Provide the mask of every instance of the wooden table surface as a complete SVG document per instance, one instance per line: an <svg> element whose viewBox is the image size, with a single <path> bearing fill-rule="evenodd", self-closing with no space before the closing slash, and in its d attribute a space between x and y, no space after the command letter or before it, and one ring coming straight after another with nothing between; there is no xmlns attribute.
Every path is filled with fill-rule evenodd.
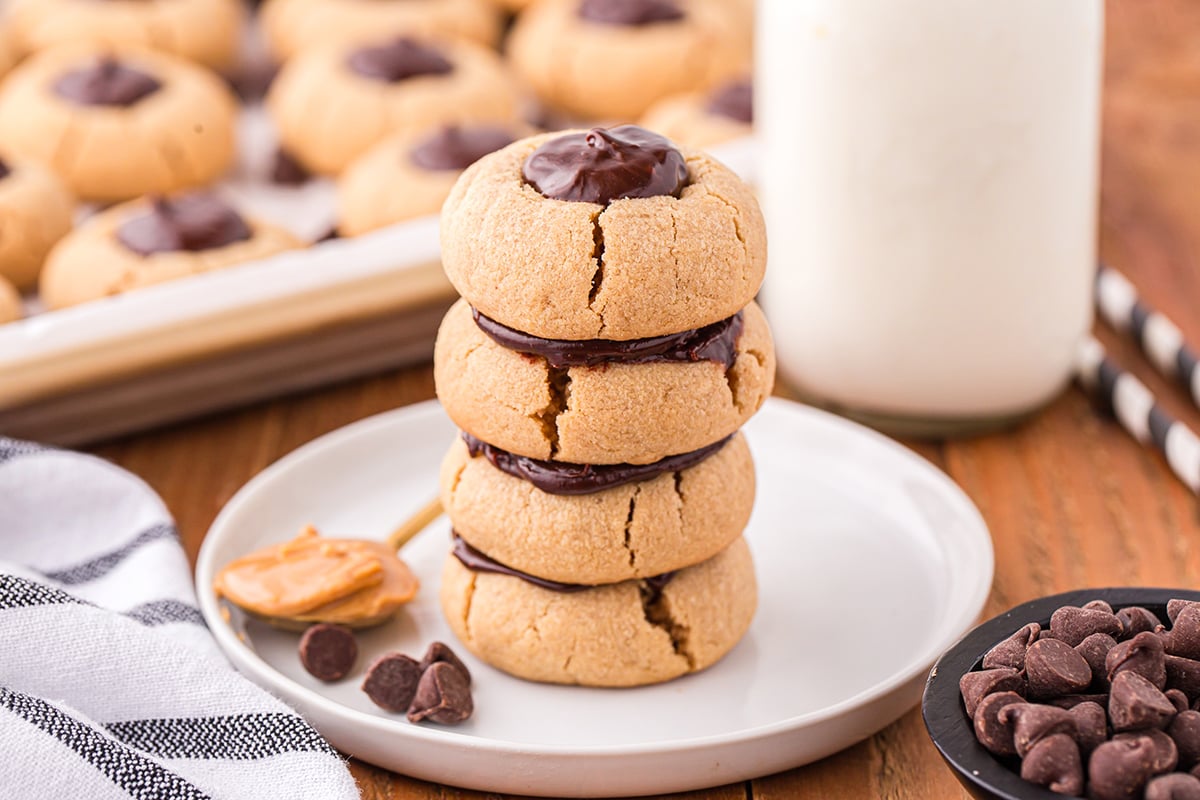
<svg viewBox="0 0 1200 800"><path fill-rule="evenodd" d="M985 613L989 616L1035 596L1087 586L1131 585L1196 586L1200 570L1200 519L1195 498L1173 478L1160 457L1140 447L1072 389L1020 429L988 437L912 446L950 474L978 504L995 538L996 577ZM1200 3L1195 0L1114 0L1109 3L1109 41L1102 204L1101 256L1133 279L1149 302L1176 319L1192 342L1200 342L1200 60ZM423 366L99 446L95 450L147 479L171 507L192 558L216 513L241 485L274 460L313 438L368 415L434 397L431 369ZM817 764L750 782L674 796L686 800L795 800L801 798L936 798L965 796L933 749L915 709L873 737ZM431 785L356 763L351 766L365 797L420 800L499 797ZM1200 414L1188 406L1183 394L1154 375L1128 344L1101 330L1114 356L1133 368L1174 412L1200 431Z"/></svg>

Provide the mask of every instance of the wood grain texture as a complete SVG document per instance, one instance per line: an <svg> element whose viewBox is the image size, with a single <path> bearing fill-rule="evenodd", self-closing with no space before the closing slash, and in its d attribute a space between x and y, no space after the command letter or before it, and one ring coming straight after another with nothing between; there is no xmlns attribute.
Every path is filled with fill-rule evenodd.
<svg viewBox="0 0 1200 800"><path fill-rule="evenodd" d="M913 445L920 453L949 472L979 506L994 535L997 573L985 614L990 615L1037 596L1078 587L1135 584L1196 587L1200 569L1200 519L1195 498L1173 478L1160 457L1139 446L1073 388L1019 430L974 439ZM1172 317L1193 342L1200 342L1200 118L1200 4L1192 0L1114 0L1110 2L1100 249L1105 260L1132 278L1147 301ZM304 442L364 416L434 396L430 369L426 366L263 405L99 447L96 451L145 477L174 511L191 557L221 505L256 472ZM674 796L674 800L802 800L809 798L887 798L895 800L966 797L929 742L916 709L875 736L817 764L740 785ZM351 765L366 800L508 800L497 796L435 786L355 763ZM1112 355L1140 376L1172 411L1200 431L1200 413L1190 407L1184 395L1148 369L1134 347L1107 331L1098 331Z"/></svg>

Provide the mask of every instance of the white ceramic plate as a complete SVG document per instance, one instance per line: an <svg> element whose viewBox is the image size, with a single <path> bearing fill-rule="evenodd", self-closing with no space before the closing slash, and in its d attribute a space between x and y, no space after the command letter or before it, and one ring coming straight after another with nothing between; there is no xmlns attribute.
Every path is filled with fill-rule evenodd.
<svg viewBox="0 0 1200 800"><path fill-rule="evenodd" d="M436 402L408 407L353 424L301 448L257 476L233 498L214 523L200 553L196 574L203 613L224 651L245 675L297 707L339 750L407 775L475 789L559 797L619 796L695 789L780 771L821 758L872 734L916 703L925 674L935 658L975 620L989 591L993 566L990 536L977 510L951 481L911 451L855 424L798 404L772 399L745 429L757 463L759 495L746 536L754 553L760 589L760 608L748 636L724 660L702 673L653 687L612 690L540 685L508 677L457 648L473 673L476 715L458 728L416 725L377 709L358 688L359 676L328 686L307 675L297 660L297 637L250 621L240 634L223 618L210 586L221 565L253 549L288 538L308 522L332 536L380 538L435 494L438 463L456 432ZM455 644L437 604L438 576L448 548L448 523L442 518L406 547L403 555L424 583L417 599L394 622L360 636L361 664L392 648L418 657L435 638Z"/></svg>

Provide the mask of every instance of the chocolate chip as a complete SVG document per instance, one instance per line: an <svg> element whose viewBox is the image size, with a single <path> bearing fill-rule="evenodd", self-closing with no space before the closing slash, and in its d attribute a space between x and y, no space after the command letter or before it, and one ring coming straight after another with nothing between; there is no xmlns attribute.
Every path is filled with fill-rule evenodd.
<svg viewBox="0 0 1200 800"><path fill-rule="evenodd" d="M416 694L422 675L418 662L406 655L395 653L388 653L378 658L370 665L361 688L375 704L386 710L396 712L406 712Z"/></svg>
<svg viewBox="0 0 1200 800"><path fill-rule="evenodd" d="M1075 719L1070 711L1047 705L1027 703L1005 705L998 713L997 718L1000 723L1012 726L1014 746L1018 755L1024 757L1036 742L1048 736L1061 733L1074 737L1076 733Z"/></svg>
<svg viewBox="0 0 1200 800"><path fill-rule="evenodd" d="M1154 743L1148 737L1135 737L1130 739L1108 741L1098 747L1087 761L1089 796L1094 800L1133 800L1139 796L1149 779L1154 775L1153 768L1156 756Z"/></svg>
<svg viewBox="0 0 1200 800"><path fill-rule="evenodd" d="M978 704L985 696L998 692L1014 692L1021 693L1024 689L1024 680L1016 670L1011 668L1000 668L965 673L960 680L960 689L968 715L973 717Z"/></svg>
<svg viewBox="0 0 1200 800"><path fill-rule="evenodd" d="M1070 736L1063 734L1055 734L1040 740L1032 748L1022 762L1020 773L1022 779L1047 788L1057 793L1074 796L1082 795L1083 788L1083 767L1078 746Z"/></svg>
<svg viewBox="0 0 1200 800"><path fill-rule="evenodd" d="M1131 671L1121 671L1113 677L1108 707L1110 723L1115 731L1133 731L1151 728L1164 729L1176 713L1175 707L1163 693L1142 675Z"/></svg>
<svg viewBox="0 0 1200 800"><path fill-rule="evenodd" d="M1088 688L1092 679L1091 670L1083 656L1074 650L1072 645L1058 639L1046 639L1042 638L1032 644L1027 650L1025 665L1029 698L1040 699L1081 692Z"/></svg>
<svg viewBox="0 0 1200 800"><path fill-rule="evenodd" d="M1167 733L1175 743L1178 749L1180 766L1184 769L1190 769L1200 762L1200 712L1192 710L1186 710L1178 713L1167 728Z"/></svg>
<svg viewBox="0 0 1200 800"><path fill-rule="evenodd" d="M1108 653L1105 662L1105 667L1110 681L1121 671L1131 671L1140 674L1160 690L1165 689L1167 682L1164 655L1164 645L1159 636L1149 632L1142 632L1112 648Z"/></svg>
<svg viewBox="0 0 1200 800"><path fill-rule="evenodd" d="M422 673L435 663L443 662L451 664L459 669L470 686L471 676L467 667L452 650L449 646L439 641L435 641L427 649L420 663Z"/></svg>
<svg viewBox="0 0 1200 800"><path fill-rule="evenodd" d="M1081 750L1086 756L1106 740L1108 735L1107 722L1107 715L1103 706L1093 702L1084 702L1068 710L1075 724L1075 738Z"/></svg>
<svg viewBox="0 0 1200 800"><path fill-rule="evenodd" d="M1168 687L1180 689L1186 695L1194 700L1200 698L1200 661L1180 657L1167 654L1164 658Z"/></svg>
<svg viewBox="0 0 1200 800"><path fill-rule="evenodd" d="M1152 632L1161 625L1161 620L1147 609L1137 606L1130 606L1116 612L1117 618L1121 621L1123 628L1123 638L1129 638L1141 632Z"/></svg>
<svg viewBox="0 0 1200 800"><path fill-rule="evenodd" d="M1041 626L1035 622L1024 626L1013 634L993 647L983 658L982 665L984 669L1007 667L1020 671L1024 668L1025 654L1027 649L1032 642L1036 641L1041 631Z"/></svg>
<svg viewBox="0 0 1200 800"><path fill-rule="evenodd" d="M1164 693L1166 697L1170 700L1175 707L1177 712L1181 712L1190 709L1189 701L1186 695L1181 691L1177 689L1167 689Z"/></svg>
<svg viewBox="0 0 1200 800"><path fill-rule="evenodd" d="M974 715L974 727L977 739L984 748L996 755L1004 756L1017 755L1013 737L1013 720L1006 718L1003 722L999 718L1000 712L1010 704L1023 704L1026 700L1014 692L1002 692L986 696L979 704Z"/></svg>
<svg viewBox="0 0 1200 800"><path fill-rule="evenodd" d="M1091 702L1099 705L1103 708L1107 708L1108 702L1108 694L1071 694L1045 700L1045 703L1059 707L1069 709L1086 702Z"/></svg>
<svg viewBox="0 0 1200 800"><path fill-rule="evenodd" d="M1168 775L1161 775L1150 780L1147 784L1145 789L1144 800L1200 800L1200 780L1192 775L1181 773L1176 773Z"/></svg>
<svg viewBox="0 0 1200 800"><path fill-rule="evenodd" d="M1163 635L1163 642L1166 652L1175 656L1194 659L1200 659L1200 604L1193 603L1180 608L1173 622L1173 627Z"/></svg>
<svg viewBox="0 0 1200 800"><path fill-rule="evenodd" d="M407 711L407 716L410 722L428 721L443 724L455 724L466 720L473 711L473 702L470 691L468 678L453 664L446 662L435 662L422 675L415 695Z"/></svg>
<svg viewBox="0 0 1200 800"><path fill-rule="evenodd" d="M1122 630L1121 623L1113 613L1099 608L1084 608L1065 606L1056 610L1051 616L1049 632L1052 637L1063 641L1073 647L1077 645L1090 635L1096 633L1105 633L1115 638L1120 637Z"/></svg>
<svg viewBox="0 0 1200 800"><path fill-rule="evenodd" d="M1112 606L1108 602L1101 599L1095 599L1084 604L1082 608L1090 610L1100 610L1110 614L1114 613Z"/></svg>
<svg viewBox="0 0 1200 800"><path fill-rule="evenodd" d="M1166 608L1168 620L1173 626L1180 611L1187 606L1196 604L1195 601L1191 601L1179 599L1173 599L1168 601Z"/></svg>
<svg viewBox="0 0 1200 800"><path fill-rule="evenodd" d="M336 681L346 676L353 667L358 655L357 643L353 632L342 626L324 623L309 626L299 641L299 656L302 664L309 673L323 681Z"/></svg>
<svg viewBox="0 0 1200 800"><path fill-rule="evenodd" d="M1106 667L1106 657L1110 650L1118 643L1112 636L1104 633L1096 633L1088 636L1074 648L1087 662L1092 672L1092 688L1099 691L1106 691L1109 684Z"/></svg>
<svg viewBox="0 0 1200 800"><path fill-rule="evenodd" d="M1119 733L1113 736L1113 741L1122 741L1143 738L1148 739L1153 745L1153 758L1151 766L1152 774L1160 774L1172 771L1178 764L1178 750L1174 742L1167 734L1159 730L1151 729L1142 731Z"/></svg>

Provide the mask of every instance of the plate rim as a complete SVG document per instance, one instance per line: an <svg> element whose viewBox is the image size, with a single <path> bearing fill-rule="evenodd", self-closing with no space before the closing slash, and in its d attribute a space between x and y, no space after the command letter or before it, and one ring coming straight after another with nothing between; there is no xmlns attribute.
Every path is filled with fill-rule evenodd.
<svg viewBox="0 0 1200 800"><path fill-rule="evenodd" d="M571 745L522 743L397 722L345 706L279 672L244 643L224 619L211 587L215 571L215 552L222 529L261 487L298 464L374 429L394 425L397 417L444 415L438 400L422 401L372 415L333 430L303 444L273 462L238 489L213 520L202 542L194 570L199 607L221 651L241 671L248 670L289 698L377 732L501 754L597 757L645 755L686 752L770 738L834 719L882 699L922 675L977 620L990 593L994 572L994 546L985 519L963 489L947 474L915 452L879 432L829 412L784 398L770 397L759 412L768 408L805 418L805 422L836 429L840 434L865 441L903 460L963 513L976 535L971 539L978 548L980 576L967 603L956 610L948 605L947 633L931 644L908 667L834 704L764 725L704 736L629 744Z"/></svg>

